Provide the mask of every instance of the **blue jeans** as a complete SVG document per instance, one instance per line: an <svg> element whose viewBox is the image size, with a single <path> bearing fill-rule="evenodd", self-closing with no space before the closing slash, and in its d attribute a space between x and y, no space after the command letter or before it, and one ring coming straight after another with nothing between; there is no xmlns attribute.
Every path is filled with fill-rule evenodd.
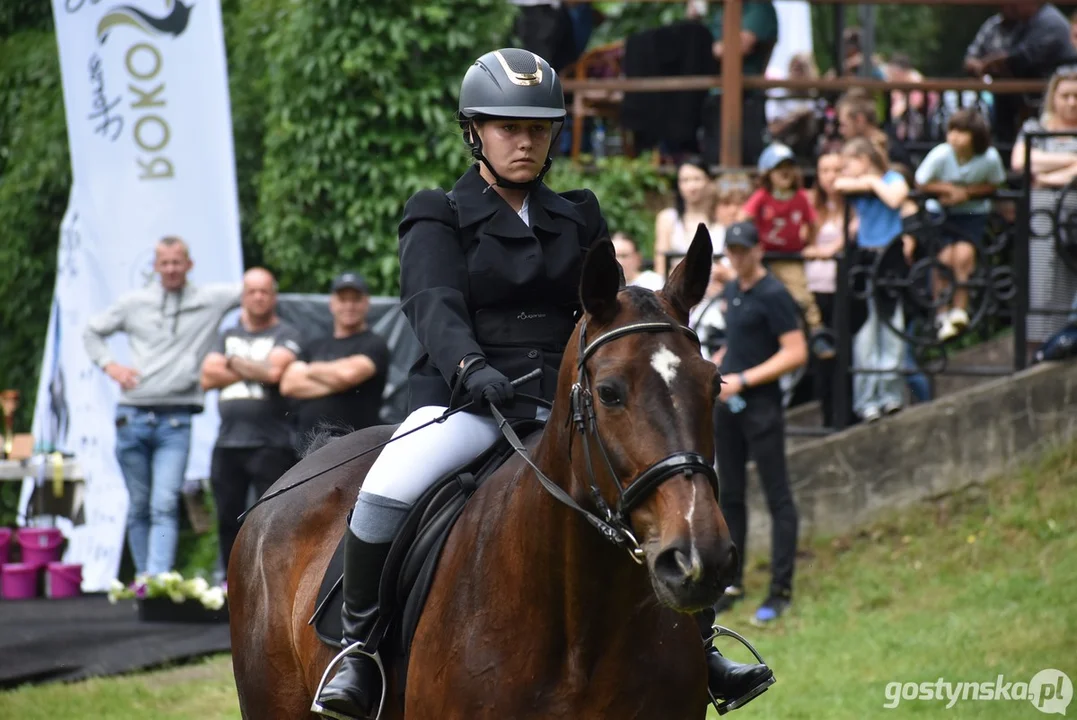
<svg viewBox="0 0 1077 720"><path fill-rule="evenodd" d="M181 489L188 459L191 434L191 412L185 408L142 408L121 405L117 410L116 455L123 474L129 497L127 521L127 539L137 573L157 574L173 570L178 534L178 516Z"/></svg>
<svg viewBox="0 0 1077 720"><path fill-rule="evenodd" d="M905 375L905 382L912 396L917 403L924 403L931 401L931 388L930 383L926 375L922 372L915 372L917 373ZM918 369L917 362L914 353L912 344L911 343L906 346L904 369L909 370L914 370Z"/></svg>
<svg viewBox="0 0 1077 720"><path fill-rule="evenodd" d="M899 406L903 404L903 377L896 371L903 366L906 342L903 337L889 328L879 314L874 297L869 297L868 302L868 318L854 338L853 345L854 366L859 369L890 372L856 373L853 382L853 410L862 417L870 410L877 411L888 405ZM902 307L897 304L889 321L897 331L905 329Z"/></svg>

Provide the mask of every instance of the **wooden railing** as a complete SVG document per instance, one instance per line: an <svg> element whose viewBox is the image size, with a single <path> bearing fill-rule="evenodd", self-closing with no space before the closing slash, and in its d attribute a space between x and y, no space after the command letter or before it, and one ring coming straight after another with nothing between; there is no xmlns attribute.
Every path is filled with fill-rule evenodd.
<svg viewBox="0 0 1077 720"><path fill-rule="evenodd" d="M721 165L727 167L741 167L743 119L742 95L745 89L767 89L782 88L795 91L842 92L855 87L878 91L902 90L941 91L986 91L996 94L1041 94L1047 82L1042 80L1004 80L988 81L965 78L926 78L918 82L896 82L856 77L846 77L811 79L770 79L756 76L744 77L740 30L744 3L753 0L709 0L724 3L722 74L714 76L691 76L642 78L564 79L565 91L662 92L721 89ZM808 0L814 4L850 5L863 4L904 5L985 5L984 0ZM677 3L684 4L685 0L624 0L628 2ZM589 4L595 0L563 0L567 4ZM1058 0L1055 5L1077 5L1077 0Z"/></svg>

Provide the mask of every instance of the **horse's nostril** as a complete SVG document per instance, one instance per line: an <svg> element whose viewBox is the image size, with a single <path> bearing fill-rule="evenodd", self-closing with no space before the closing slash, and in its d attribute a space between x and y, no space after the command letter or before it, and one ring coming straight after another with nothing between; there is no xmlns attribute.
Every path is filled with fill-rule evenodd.
<svg viewBox="0 0 1077 720"><path fill-rule="evenodd" d="M671 547L661 552L656 559L654 571L659 578L668 583L685 584L699 581L703 574L703 564L697 550L693 549L687 552L679 547Z"/></svg>

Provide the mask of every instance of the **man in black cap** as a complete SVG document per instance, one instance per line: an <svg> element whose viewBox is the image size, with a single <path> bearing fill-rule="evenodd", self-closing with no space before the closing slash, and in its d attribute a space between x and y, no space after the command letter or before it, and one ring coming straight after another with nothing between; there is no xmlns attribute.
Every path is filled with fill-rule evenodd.
<svg viewBox="0 0 1077 720"><path fill-rule="evenodd" d="M369 292L361 276L353 272L344 272L332 282L329 309L335 323L332 336L310 342L299 360L290 365L282 378L280 386L282 394L297 400L298 429L301 444L320 423L346 429L356 430L381 423L379 417L389 364L389 349L383 338L369 329L366 320L370 304Z"/></svg>
<svg viewBox="0 0 1077 720"><path fill-rule="evenodd" d="M737 277L723 288L720 305L726 324L726 344L718 362L724 385L715 412L716 455L720 482L720 506L741 559L737 577L715 608L721 613L743 598L742 577L746 556L747 518L745 499L748 458L754 459L772 518L772 578L769 593L752 621L760 626L776 620L791 603L798 520L786 468L783 406L779 377L807 363L807 346L796 304L784 285L762 265L763 251L753 222L732 224L725 237L726 251Z"/></svg>

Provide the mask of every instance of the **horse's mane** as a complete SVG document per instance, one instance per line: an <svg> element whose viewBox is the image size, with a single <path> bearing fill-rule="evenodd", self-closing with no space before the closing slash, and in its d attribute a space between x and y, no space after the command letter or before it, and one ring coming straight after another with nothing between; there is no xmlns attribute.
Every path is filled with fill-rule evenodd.
<svg viewBox="0 0 1077 720"><path fill-rule="evenodd" d="M305 458L337 438L350 434L355 429L347 425L324 420L320 420L313 429L307 432L301 439L301 446L299 452L299 458Z"/></svg>

